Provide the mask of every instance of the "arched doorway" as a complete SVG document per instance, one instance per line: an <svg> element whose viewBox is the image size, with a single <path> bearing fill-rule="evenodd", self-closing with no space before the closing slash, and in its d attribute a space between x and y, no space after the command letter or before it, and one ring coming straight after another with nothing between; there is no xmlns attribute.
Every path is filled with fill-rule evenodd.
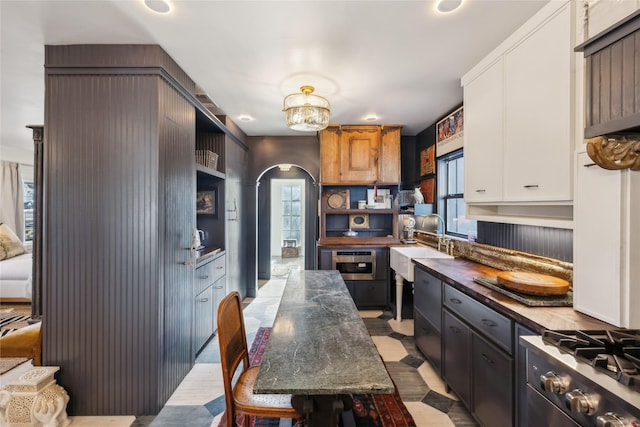
<svg viewBox="0 0 640 427"><path fill-rule="evenodd" d="M272 257L281 257L283 240L295 240L299 253L304 259L304 269L316 269L317 214L317 183L313 176L306 170L296 165L274 165L262 173L257 180L257 264L258 280L269 280L272 276ZM300 209L295 208L296 202Z"/></svg>

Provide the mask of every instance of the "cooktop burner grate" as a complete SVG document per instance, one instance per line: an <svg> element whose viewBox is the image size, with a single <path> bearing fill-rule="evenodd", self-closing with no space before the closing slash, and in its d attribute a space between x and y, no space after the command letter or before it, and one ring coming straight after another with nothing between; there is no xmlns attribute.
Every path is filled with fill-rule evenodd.
<svg viewBox="0 0 640 427"><path fill-rule="evenodd" d="M575 330L543 331L542 338L544 342L557 347L562 351L572 354L578 360L589 364L598 370L639 392L640 392L640 330L620 329L622 330L603 330L587 331Z"/></svg>

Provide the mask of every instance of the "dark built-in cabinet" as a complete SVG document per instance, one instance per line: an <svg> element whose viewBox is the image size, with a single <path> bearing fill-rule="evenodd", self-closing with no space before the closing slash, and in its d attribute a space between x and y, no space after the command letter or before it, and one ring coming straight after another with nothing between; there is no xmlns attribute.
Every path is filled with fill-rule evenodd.
<svg viewBox="0 0 640 427"><path fill-rule="evenodd" d="M420 350L429 360L437 372L442 376L442 347L441 343L442 319L442 282L438 279L422 270L416 268L414 274L414 281L413 285L414 289L414 334L416 345Z"/></svg>
<svg viewBox="0 0 640 427"><path fill-rule="evenodd" d="M576 47L576 51L584 52L586 63L585 103L586 107L585 122L585 137L590 138L598 136L626 131L638 132L640 128L640 75L638 71L638 52L640 48L640 10Z"/></svg>
<svg viewBox="0 0 640 427"><path fill-rule="evenodd" d="M195 97L195 84L158 45L71 45L45 47L46 85L42 257L43 364L60 366L59 383L70 393L69 413L75 415L157 414L193 365L197 348L215 330L210 307L199 309L197 301L217 301L215 281L202 288L194 283L196 265L206 269L191 246L195 227L209 227L207 243L224 249L225 195L224 174L195 171L196 135L208 131L207 121L225 128ZM218 191L218 223L202 224L196 217L196 186L215 186Z"/></svg>
<svg viewBox="0 0 640 427"><path fill-rule="evenodd" d="M388 307L389 301L389 251L387 247L365 246L319 246L318 251L318 269L323 270L339 270L357 308L362 309L379 308L383 309ZM371 274L373 277L357 278L352 275L361 273Z"/></svg>
<svg viewBox="0 0 640 427"><path fill-rule="evenodd" d="M447 385L451 387L461 398L481 425L494 427L513 426L513 410L514 406L512 341L513 325L512 321L446 283L443 290L443 376Z"/></svg>
<svg viewBox="0 0 640 427"><path fill-rule="evenodd" d="M498 427L515 425L515 375L524 367L519 364L516 371L513 354L513 321L423 270L416 268L414 286L414 333L417 347L424 354L444 380L447 387L453 390L478 422L484 426ZM521 328L520 333L527 334L528 330ZM522 353L517 352L519 359Z"/></svg>

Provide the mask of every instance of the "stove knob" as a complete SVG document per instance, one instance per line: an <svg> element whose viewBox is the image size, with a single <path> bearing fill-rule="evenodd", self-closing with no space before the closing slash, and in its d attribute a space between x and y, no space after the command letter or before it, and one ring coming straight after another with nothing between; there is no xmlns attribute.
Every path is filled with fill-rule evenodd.
<svg viewBox="0 0 640 427"><path fill-rule="evenodd" d="M595 411L595 406L590 396L578 389L573 390L573 391L566 393L565 398L566 407L572 412L576 413L580 413L588 415L592 415Z"/></svg>
<svg viewBox="0 0 640 427"><path fill-rule="evenodd" d="M596 418L597 426L600 427L628 427L630 426L623 417L621 417L614 413L609 412Z"/></svg>
<svg viewBox="0 0 640 427"><path fill-rule="evenodd" d="M550 371L545 374L540 375L540 384L542 389L547 392L562 394L566 393L566 387L565 383L561 377L555 373Z"/></svg>

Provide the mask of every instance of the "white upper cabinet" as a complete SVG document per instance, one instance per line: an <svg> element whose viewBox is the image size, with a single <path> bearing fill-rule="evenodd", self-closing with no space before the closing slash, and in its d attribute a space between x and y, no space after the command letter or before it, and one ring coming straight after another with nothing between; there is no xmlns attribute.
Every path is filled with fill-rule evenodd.
<svg viewBox="0 0 640 427"><path fill-rule="evenodd" d="M571 12L567 4L507 53L504 58L505 94L504 201L567 201L572 199L571 188L572 166L572 74L571 65L573 56L571 30Z"/></svg>
<svg viewBox="0 0 640 427"><path fill-rule="evenodd" d="M572 228L572 198L575 78L573 69L575 14L573 1L549 3L471 70L462 77L465 115L465 200L468 205L467 217L476 219L567 228Z"/></svg>
<svg viewBox="0 0 640 427"><path fill-rule="evenodd" d="M502 189L503 175L502 170L503 152L503 64L501 59L492 64L479 76L464 87L465 143L464 147L465 165L465 199L466 203L479 202L490 202L502 200Z"/></svg>

